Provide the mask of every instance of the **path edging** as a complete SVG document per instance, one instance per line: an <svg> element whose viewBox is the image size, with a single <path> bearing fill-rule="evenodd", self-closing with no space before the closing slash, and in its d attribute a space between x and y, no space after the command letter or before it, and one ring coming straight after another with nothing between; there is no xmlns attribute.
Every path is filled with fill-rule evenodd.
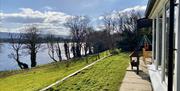
<svg viewBox="0 0 180 91"><path fill-rule="evenodd" d="M100 61L112 55L107 55L109 56L106 56L97 60L94 62L84 67L79 70L75 71L75 72L67 76L62 79L57 81L54 83L53 83L50 85L38 91L44 91L52 87L53 86L57 85L58 83L62 82L67 79L75 75L83 70L88 68Z"/></svg>

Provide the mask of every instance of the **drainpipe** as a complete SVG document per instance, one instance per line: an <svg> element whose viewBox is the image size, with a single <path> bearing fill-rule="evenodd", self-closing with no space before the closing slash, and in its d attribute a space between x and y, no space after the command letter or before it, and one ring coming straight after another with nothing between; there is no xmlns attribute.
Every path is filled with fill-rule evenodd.
<svg viewBox="0 0 180 91"><path fill-rule="evenodd" d="M168 89L167 87L168 91L173 91L173 67L174 53L174 14L175 16L174 12L175 0L170 0L170 19L169 17L170 21L169 19L170 23L169 38L169 50L168 48L169 52L169 56L168 67Z"/></svg>
<svg viewBox="0 0 180 91"><path fill-rule="evenodd" d="M156 48L155 52L156 50L156 54L155 57L156 55L155 64L155 69L158 70L159 60L160 62L160 58L159 55L160 57L159 48L159 41L160 43L159 35L159 31L160 33L159 28L159 20L160 22L158 15L156 18L156 25L157 23L156 28L156 43L155 47L156 45L155 49Z"/></svg>
<svg viewBox="0 0 180 91"><path fill-rule="evenodd" d="M154 59L156 57L154 57L155 55L154 50L155 50L154 46L155 47L154 43L155 45L155 35L154 37L155 33L155 19L153 19L152 22L152 38L153 36L152 41L152 63L154 63Z"/></svg>
<svg viewBox="0 0 180 91"><path fill-rule="evenodd" d="M162 27L163 25L162 30L163 30L162 33L162 52L161 50L162 54L161 58L162 60L161 64L162 72L161 77L161 81L162 83L165 79L165 64L166 52L165 54L166 50L165 52L166 46L165 47L166 44L165 43L166 39L165 41L166 37L166 9L167 8L163 7L163 15L162 24L163 22Z"/></svg>

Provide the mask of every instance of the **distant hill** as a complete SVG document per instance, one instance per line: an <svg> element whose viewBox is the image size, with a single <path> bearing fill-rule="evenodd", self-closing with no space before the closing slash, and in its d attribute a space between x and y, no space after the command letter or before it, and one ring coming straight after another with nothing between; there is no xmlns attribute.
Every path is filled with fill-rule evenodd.
<svg viewBox="0 0 180 91"><path fill-rule="evenodd" d="M9 33L5 32L0 32L0 39L5 39L9 38Z"/></svg>
<svg viewBox="0 0 180 91"><path fill-rule="evenodd" d="M3 39L10 38L9 34L18 35L20 34L18 33L12 33L4 32L0 32L0 39ZM64 38L67 39L65 38L69 39L69 36L65 35L54 35L54 37L59 37ZM41 34L42 37L47 37L49 35L47 34ZM22 33L25 34L27 33Z"/></svg>
<svg viewBox="0 0 180 91"><path fill-rule="evenodd" d="M6 41L7 42L10 38L9 34L10 36L10 34L15 35L19 35L21 33L12 33L4 32L0 32L0 40L2 41ZM54 35L53 34L54 38L65 39L69 40L70 38L70 36L62 35ZM50 35L46 34L40 34L41 38L44 39L48 37ZM22 33L25 35L27 33Z"/></svg>

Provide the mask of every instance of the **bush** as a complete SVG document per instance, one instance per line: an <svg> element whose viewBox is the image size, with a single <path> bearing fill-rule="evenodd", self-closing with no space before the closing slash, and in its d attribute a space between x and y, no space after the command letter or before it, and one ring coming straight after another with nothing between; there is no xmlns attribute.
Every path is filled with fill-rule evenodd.
<svg viewBox="0 0 180 91"><path fill-rule="evenodd" d="M121 51L120 49L113 49L113 51L112 49L110 53L113 55L119 54Z"/></svg>

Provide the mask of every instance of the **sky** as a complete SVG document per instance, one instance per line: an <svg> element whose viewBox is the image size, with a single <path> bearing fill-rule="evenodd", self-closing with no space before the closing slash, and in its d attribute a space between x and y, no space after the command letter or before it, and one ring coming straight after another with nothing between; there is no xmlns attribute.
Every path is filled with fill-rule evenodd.
<svg viewBox="0 0 180 91"><path fill-rule="evenodd" d="M28 25L34 24L38 25L38 28L45 32L43 33L51 33L63 35L67 35L69 34L69 30L65 27L63 25L68 17L80 15L82 16L84 15L89 16L91 20L91 24L95 27L100 26L98 23L99 17L107 13L117 11L126 11L134 9L136 10L145 11L148 0L0 0L0 31L3 32L18 32L23 30Z"/></svg>

